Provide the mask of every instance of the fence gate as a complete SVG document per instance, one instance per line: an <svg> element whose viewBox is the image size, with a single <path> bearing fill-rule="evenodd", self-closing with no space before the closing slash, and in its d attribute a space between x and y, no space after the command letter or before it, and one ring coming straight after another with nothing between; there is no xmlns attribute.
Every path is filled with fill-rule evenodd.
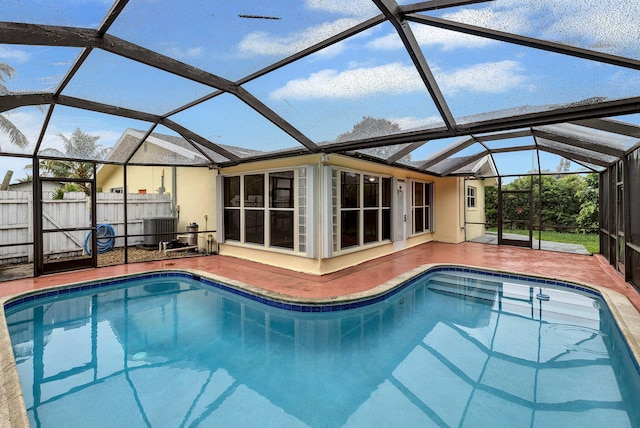
<svg viewBox="0 0 640 428"><path fill-rule="evenodd" d="M96 216L91 214L96 213L95 179L56 178L40 177L36 182L34 209L36 218L35 225L34 253L35 275L39 275L80 269L85 268L97 267L97 259ZM67 192L58 194L42 190L42 183L49 181L62 185L72 183L79 185L85 192ZM62 201L59 196L65 197Z"/></svg>
<svg viewBox="0 0 640 428"><path fill-rule="evenodd" d="M533 240L533 189L523 190L515 190L503 191L500 185L498 195L498 245L511 245L532 248Z"/></svg>

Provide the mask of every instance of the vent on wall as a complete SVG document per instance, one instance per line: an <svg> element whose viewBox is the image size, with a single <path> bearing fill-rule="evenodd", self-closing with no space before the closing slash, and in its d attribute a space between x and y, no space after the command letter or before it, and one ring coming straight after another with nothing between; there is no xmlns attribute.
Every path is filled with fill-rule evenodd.
<svg viewBox="0 0 640 428"><path fill-rule="evenodd" d="M168 242L176 238L176 218L172 217L158 217L156 218L151 218L143 219L143 228L145 236L143 242L145 246L156 246L161 242Z"/></svg>

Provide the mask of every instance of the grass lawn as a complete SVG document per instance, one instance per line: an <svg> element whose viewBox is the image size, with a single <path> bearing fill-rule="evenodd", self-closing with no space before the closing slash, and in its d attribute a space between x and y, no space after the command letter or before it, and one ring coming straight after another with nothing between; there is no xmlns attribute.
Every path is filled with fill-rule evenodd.
<svg viewBox="0 0 640 428"><path fill-rule="evenodd" d="M599 237L597 233L573 233L549 231L542 231L541 238L544 241L558 242L584 245L588 252L592 254L599 253ZM528 235L528 231L524 230L512 230L504 229L502 233L510 233L524 235ZM538 231L533 231L533 239L538 239ZM497 231L497 228L492 228L491 231Z"/></svg>

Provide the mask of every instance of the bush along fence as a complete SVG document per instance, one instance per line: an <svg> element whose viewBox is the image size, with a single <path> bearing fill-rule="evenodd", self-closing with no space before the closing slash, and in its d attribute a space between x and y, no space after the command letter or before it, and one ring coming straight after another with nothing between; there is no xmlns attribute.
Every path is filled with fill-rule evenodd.
<svg viewBox="0 0 640 428"><path fill-rule="evenodd" d="M15 244L33 242L33 196L31 191L0 191L0 244ZM55 199L53 195L47 193L43 194L42 207L42 219L43 229L62 229L84 227L91 227L91 199L83 192L64 192L64 199ZM149 218L168 217L172 216L171 198L170 194L127 194L127 231L129 235L143 235L144 220ZM81 255L84 251L84 245L88 231L60 231L46 233L34 239L42 239L45 257L54 258ZM109 224L117 235L124 235L125 227L124 217L125 211L124 194L116 193L97 193L97 224ZM33 245L19 245L0 247L0 264L33 262ZM143 237L128 237L128 246L143 244ZM124 247L124 238L115 238L114 248Z"/></svg>

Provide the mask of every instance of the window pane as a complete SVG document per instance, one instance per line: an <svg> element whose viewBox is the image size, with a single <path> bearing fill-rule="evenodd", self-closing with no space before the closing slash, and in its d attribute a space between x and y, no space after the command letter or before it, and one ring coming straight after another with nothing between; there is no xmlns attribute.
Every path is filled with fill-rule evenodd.
<svg viewBox="0 0 640 428"><path fill-rule="evenodd" d="M379 177L366 175L364 177L364 207L378 207L379 181Z"/></svg>
<svg viewBox="0 0 640 428"><path fill-rule="evenodd" d="M617 214L617 229L618 233L623 233L624 229L624 185L618 185L617 188L618 189L617 196L617 208L616 206Z"/></svg>
<svg viewBox="0 0 640 428"><path fill-rule="evenodd" d="M423 205L423 183L414 183L414 187L413 204L415 206L419 206Z"/></svg>
<svg viewBox="0 0 640 428"><path fill-rule="evenodd" d="M424 230L431 230L430 223L430 209L429 207L425 207L424 210Z"/></svg>
<svg viewBox="0 0 640 428"><path fill-rule="evenodd" d="M224 211L224 234L225 240L231 240L240 241L240 210L226 209Z"/></svg>
<svg viewBox="0 0 640 428"><path fill-rule="evenodd" d="M359 245L359 211L343 211L341 214L341 249Z"/></svg>
<svg viewBox="0 0 640 428"><path fill-rule="evenodd" d="M414 232L416 233L423 232L424 230L424 225L423 227L424 221L424 209L423 207L419 207L414 209Z"/></svg>
<svg viewBox="0 0 640 428"><path fill-rule="evenodd" d="M264 207L264 174L258 175L248 175L244 177L245 207Z"/></svg>
<svg viewBox="0 0 640 428"><path fill-rule="evenodd" d="M264 244L264 210L245 210L245 242L260 244Z"/></svg>
<svg viewBox="0 0 640 428"><path fill-rule="evenodd" d="M382 178L382 207L390 207L391 205L391 178Z"/></svg>
<svg viewBox="0 0 640 428"><path fill-rule="evenodd" d="M378 210L364 210L364 234L363 238L365 243L378 241Z"/></svg>
<svg viewBox="0 0 640 428"><path fill-rule="evenodd" d="M240 207L240 177L224 177L224 207Z"/></svg>
<svg viewBox="0 0 640 428"><path fill-rule="evenodd" d="M270 199L270 207L275 208L294 208L294 194L293 189L294 171L282 171L284 172L269 173L270 187L269 195Z"/></svg>
<svg viewBox="0 0 640 428"><path fill-rule="evenodd" d="M467 190L467 206L470 208L475 208L475 188L471 187L468 187Z"/></svg>
<svg viewBox="0 0 640 428"><path fill-rule="evenodd" d="M382 240L387 240L391 239L391 210L389 209L383 209L382 212Z"/></svg>
<svg viewBox="0 0 640 428"><path fill-rule="evenodd" d="M341 204L342 208L359 208L359 192L360 174L353 173L349 172L342 172L341 175Z"/></svg>
<svg viewBox="0 0 640 428"><path fill-rule="evenodd" d="M294 215L293 211L270 211L270 240L271 246L293 249L294 247L294 227L293 225Z"/></svg>
<svg viewBox="0 0 640 428"><path fill-rule="evenodd" d="M430 205L431 201L431 188L432 184L428 183L430 184L424 184L424 205Z"/></svg>

